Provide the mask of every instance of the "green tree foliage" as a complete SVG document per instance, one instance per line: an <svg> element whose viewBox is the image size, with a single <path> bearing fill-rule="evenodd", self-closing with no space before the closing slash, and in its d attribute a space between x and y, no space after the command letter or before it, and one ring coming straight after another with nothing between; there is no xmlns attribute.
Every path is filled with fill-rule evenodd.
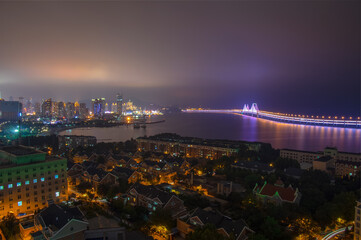
<svg viewBox="0 0 361 240"><path fill-rule="evenodd" d="M14 214L8 213L8 215L2 218L2 220L0 224L0 227L2 231L6 238L7 239L15 239L17 234L19 234L20 231L19 226L19 221L15 216Z"/></svg>
<svg viewBox="0 0 361 240"><path fill-rule="evenodd" d="M267 238L271 240L274 239L279 239L280 233L281 235L281 228L278 223L274 218L267 216L264 222L261 226L261 229L264 235L268 237Z"/></svg>
<svg viewBox="0 0 361 240"><path fill-rule="evenodd" d="M186 236L186 240L226 240L227 238L223 235L218 232L215 226L210 224L207 224L202 227L196 228L194 232L190 233Z"/></svg>
<svg viewBox="0 0 361 240"><path fill-rule="evenodd" d="M179 197L184 201L184 205L189 209L193 209L198 207L203 208L209 207L210 205L210 203L208 199L204 197L200 196L202 195L196 194L198 195L180 195Z"/></svg>
<svg viewBox="0 0 361 240"><path fill-rule="evenodd" d="M300 168L300 165L297 160L282 158L280 157L276 159L274 163L274 167L278 170L282 171L287 168L293 167L294 168Z"/></svg>
<svg viewBox="0 0 361 240"><path fill-rule="evenodd" d="M175 222L172 218L171 212L163 209L159 208L150 215L150 221L152 225L160 226L164 226L168 229L175 227Z"/></svg>
<svg viewBox="0 0 361 240"><path fill-rule="evenodd" d="M83 181L78 185L76 187L77 191L81 193L85 193L92 188L92 184L89 182Z"/></svg>

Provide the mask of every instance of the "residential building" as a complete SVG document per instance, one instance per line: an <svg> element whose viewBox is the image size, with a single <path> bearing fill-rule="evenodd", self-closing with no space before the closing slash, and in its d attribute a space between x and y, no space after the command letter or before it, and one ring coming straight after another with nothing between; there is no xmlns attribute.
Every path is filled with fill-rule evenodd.
<svg viewBox="0 0 361 240"><path fill-rule="evenodd" d="M277 181L274 185L270 184L265 181L263 185L262 186L257 184L255 186L253 190L253 193L260 199L266 202L271 202L277 205L282 205L282 203L290 203L299 204L301 198L301 194L298 190L298 188L294 189L290 184L287 188L285 188L283 183L281 180L277 180Z"/></svg>
<svg viewBox="0 0 361 240"><path fill-rule="evenodd" d="M336 160L335 165L335 175L338 177L345 177L345 176L349 177L356 176L359 172L360 174L361 166L361 162L357 162L345 160Z"/></svg>
<svg viewBox="0 0 361 240"><path fill-rule="evenodd" d="M39 151L29 147L21 146L8 146L0 148L0 216L4 216L11 211L17 216L32 214L35 210L44 208L50 203L55 202L55 203L67 200L68 195L67 188L67 160L54 156L49 156L44 152Z"/></svg>
<svg viewBox="0 0 361 240"><path fill-rule="evenodd" d="M122 167L116 167L110 172L114 175L121 179L123 179L127 181L129 183L134 183L141 179L141 177L142 175L138 172L134 170L128 168Z"/></svg>
<svg viewBox="0 0 361 240"><path fill-rule="evenodd" d="M334 173L333 172L335 165L335 159L330 156L324 156L319 158L318 158L313 161L313 170L318 170L330 173Z"/></svg>
<svg viewBox="0 0 361 240"><path fill-rule="evenodd" d="M223 156L231 156L237 154L239 148L240 142L233 141L219 140L207 140L195 138L184 138L177 136L165 137L168 135L155 135L157 136L147 137L149 138L143 137L137 139L138 145L138 150L142 151L161 152L165 154L169 154L173 156L180 156L188 158L198 158L215 159L219 158Z"/></svg>
<svg viewBox="0 0 361 240"><path fill-rule="evenodd" d="M136 183L131 186L127 192L127 200L132 204L138 206L142 206L146 208L150 211L154 211L159 208L167 210L171 212L173 218L181 217L187 214L187 212L182 200L175 195L165 191L159 189L151 185L148 186Z"/></svg>
<svg viewBox="0 0 361 240"><path fill-rule="evenodd" d="M313 161L323 156L328 156L334 159L338 160L342 160L356 162L361 162L361 153L340 152L335 148L326 147L323 152L317 152L303 151L287 149L281 149L280 152L280 157L285 158L297 160L300 164L305 162L308 163L312 164Z"/></svg>
<svg viewBox="0 0 361 240"><path fill-rule="evenodd" d="M215 226L218 232L228 238L234 236L234 240L244 240L248 239L248 236L254 232L246 224L243 220L239 220L235 221L230 218L210 209L208 210L204 210L197 207L190 215L183 218L177 218L177 228L179 232L181 237L184 238L190 233L194 231L197 227L201 227L207 224L211 224Z"/></svg>
<svg viewBox="0 0 361 240"><path fill-rule="evenodd" d="M322 156L324 154L321 152L313 152L296 150L286 149L281 149L280 152L280 157L287 159L290 159L297 160L300 164L307 163L312 165L313 161L318 158Z"/></svg>
<svg viewBox="0 0 361 240"><path fill-rule="evenodd" d="M64 240L79 239L84 239L84 233L88 227L88 223L85 219L83 214L78 207L70 207L62 205L52 204L50 206L43 210L35 216L35 225L43 235L43 239L52 240L60 239Z"/></svg>
<svg viewBox="0 0 361 240"><path fill-rule="evenodd" d="M235 168L249 170L253 172L262 172L270 174L275 172L275 168L272 167L267 164L266 164L259 162L237 161L239 162L236 163L231 165L232 168Z"/></svg>
<svg viewBox="0 0 361 240"><path fill-rule="evenodd" d="M97 141L96 137L94 136L87 136L65 135L58 135L59 149L63 149L65 148L72 149L80 146L85 148L88 147L92 147L96 145Z"/></svg>

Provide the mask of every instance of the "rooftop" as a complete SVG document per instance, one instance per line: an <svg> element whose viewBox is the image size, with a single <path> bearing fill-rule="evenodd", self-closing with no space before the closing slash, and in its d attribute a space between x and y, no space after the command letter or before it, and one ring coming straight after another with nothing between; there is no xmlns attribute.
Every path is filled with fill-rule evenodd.
<svg viewBox="0 0 361 240"><path fill-rule="evenodd" d="M0 150L1 150L7 153L17 156L21 156L33 154L43 153L43 152L35 150L34 148L22 146L23 145L18 145L20 146L6 146L1 148Z"/></svg>

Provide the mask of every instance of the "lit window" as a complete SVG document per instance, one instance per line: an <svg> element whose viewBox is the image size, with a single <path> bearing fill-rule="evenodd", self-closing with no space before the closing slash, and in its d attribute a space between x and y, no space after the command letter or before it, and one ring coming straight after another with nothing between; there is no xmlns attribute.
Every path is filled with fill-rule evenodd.
<svg viewBox="0 0 361 240"><path fill-rule="evenodd" d="M33 179L33 183L37 183L37 179Z"/></svg>
<svg viewBox="0 0 361 240"><path fill-rule="evenodd" d="M0 186L0 190L3 190L4 188L4 186Z"/></svg>
<svg viewBox="0 0 361 240"><path fill-rule="evenodd" d="M55 175L55 179L58 179L58 175Z"/></svg>
<svg viewBox="0 0 361 240"><path fill-rule="evenodd" d="M59 197L60 193L59 192L55 192L55 196L58 197Z"/></svg>
<svg viewBox="0 0 361 240"><path fill-rule="evenodd" d="M17 185L17 187L20 187L21 186L21 182L18 182Z"/></svg>
<svg viewBox="0 0 361 240"><path fill-rule="evenodd" d="M26 182L25 180L25 185L30 185L28 184L30 183L28 179Z"/></svg>
<svg viewBox="0 0 361 240"><path fill-rule="evenodd" d="M41 178L41 181L44 182L45 180L45 178Z"/></svg>
<svg viewBox="0 0 361 240"><path fill-rule="evenodd" d="M13 186L13 184L8 184L8 188L12 188Z"/></svg>
<svg viewBox="0 0 361 240"><path fill-rule="evenodd" d="M19 201L18 204L18 206L22 206L22 201Z"/></svg>

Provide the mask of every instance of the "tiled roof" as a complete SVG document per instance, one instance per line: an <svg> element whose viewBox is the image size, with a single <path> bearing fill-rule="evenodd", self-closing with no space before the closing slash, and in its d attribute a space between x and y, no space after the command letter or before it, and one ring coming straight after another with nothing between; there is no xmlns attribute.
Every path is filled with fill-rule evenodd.
<svg viewBox="0 0 361 240"><path fill-rule="evenodd" d="M94 167L90 167L85 170L89 173L89 175L93 176L96 175L101 179L102 179L110 172L107 172L102 169L96 168Z"/></svg>
<svg viewBox="0 0 361 240"><path fill-rule="evenodd" d="M115 167L112 171L113 174L119 177L123 177L121 176L128 178L134 173L134 170L128 169L130 168L120 167Z"/></svg>
<svg viewBox="0 0 361 240"><path fill-rule="evenodd" d="M291 186L287 187L288 188L273 185L265 182L266 183L262 186L257 186L255 190L256 190L257 193L267 196L272 197L276 194L278 194L281 199L281 200L286 201L293 202L296 198L297 197L296 192Z"/></svg>
<svg viewBox="0 0 361 240"><path fill-rule="evenodd" d="M198 208L191 214L191 215L187 221L189 224L190 222L190 218L197 217L201 220L203 224L211 224L215 225L218 229L223 228L228 234L233 233L234 233L236 237L242 232L245 227L248 227L244 221L240 219L240 220L235 221L228 217L223 215L218 212L214 211L208 211Z"/></svg>
<svg viewBox="0 0 361 240"><path fill-rule="evenodd" d="M75 207L59 206L61 205L52 204L47 208L40 212L38 216L37 217L42 225L46 225L43 227L48 227L54 230L58 230L60 229L65 225L72 219L76 219L81 220L83 219L83 215L79 208Z"/></svg>
<svg viewBox="0 0 361 240"><path fill-rule="evenodd" d="M164 204L166 204L170 199L173 195L167 192L160 190L155 187L151 185L148 186L137 183L135 183L129 190L134 189L138 192L137 193L142 195L146 197L151 199L155 199L157 198Z"/></svg>

